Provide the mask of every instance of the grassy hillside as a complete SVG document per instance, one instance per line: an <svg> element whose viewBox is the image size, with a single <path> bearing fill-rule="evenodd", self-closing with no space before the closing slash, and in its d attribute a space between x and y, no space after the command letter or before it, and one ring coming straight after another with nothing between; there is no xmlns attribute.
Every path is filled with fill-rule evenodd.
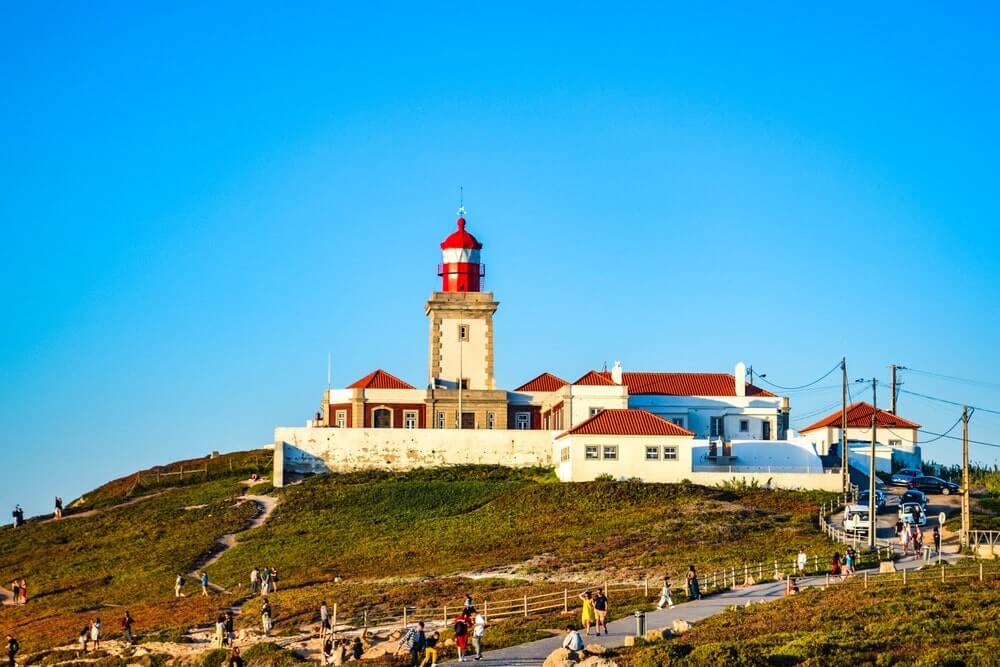
<svg viewBox="0 0 1000 667"><path fill-rule="evenodd" d="M825 666L894 665L972 667L998 664L1000 637L996 630L1000 621L1000 581L995 577L982 583L975 578L939 583L934 572L929 572L924 582L913 576L905 587L898 582L871 587L867 591L858 583L834 586L825 591L807 588L802 594L776 602L728 612L696 624L690 632L676 639L628 651L619 659L624 667L701 667L725 665L790 667L794 665Z"/></svg>
<svg viewBox="0 0 1000 667"><path fill-rule="evenodd" d="M16 630L27 650L70 642L85 621L99 614L114 635L123 605L133 610L140 635L181 633L188 626L206 621L217 609L245 601L247 574L255 564L279 568L281 589L272 597L279 634L312 619L320 599L338 603L343 618L368 608L457 604L466 591L477 597L510 598L526 590L526 579L543 577L557 586L566 581L653 578L666 569L679 576L690 562L705 570L762 558L788 557L801 547L824 555L832 548L815 529L815 513L825 494L617 482L560 485L547 470L515 470L496 467L465 467L394 474L381 472L320 476L278 491L264 484L253 492L273 493L281 501L267 525L240 535L239 544L208 568L211 580L231 590L232 594L176 600L171 596L174 575L191 569L222 534L241 531L255 511L253 505L236 501L250 472L267 473L269 452L247 452L212 459L185 461L185 477L163 473L179 471L180 463L116 480L82 497L74 518L4 530L0 544L0 582L24 576L33 595L29 606L4 608L0 631ZM521 579L499 578L472 581L456 575L518 564ZM509 630L511 639L538 636L541 618ZM258 600L251 600L237 625L256 625Z"/></svg>

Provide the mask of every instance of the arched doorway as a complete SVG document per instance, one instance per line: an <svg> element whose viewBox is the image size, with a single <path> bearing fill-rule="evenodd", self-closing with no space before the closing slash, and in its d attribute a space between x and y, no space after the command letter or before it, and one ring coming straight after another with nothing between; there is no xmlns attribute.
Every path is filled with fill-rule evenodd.
<svg viewBox="0 0 1000 667"><path fill-rule="evenodd" d="M392 414L390 409L386 408L375 408L372 413L373 428L392 428Z"/></svg>

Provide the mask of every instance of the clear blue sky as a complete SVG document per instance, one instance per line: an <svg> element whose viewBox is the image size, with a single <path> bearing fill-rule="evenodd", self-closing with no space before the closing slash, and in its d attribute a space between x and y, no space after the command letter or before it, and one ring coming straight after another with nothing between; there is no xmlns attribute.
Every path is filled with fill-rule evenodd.
<svg viewBox="0 0 1000 667"><path fill-rule="evenodd" d="M497 383L510 388L546 369L570 378L619 358L627 369L728 371L741 358L786 386L812 381L847 354L851 377L888 377L889 362L980 381L980 385L904 373L905 389L1000 409L1000 280L996 265L1000 131L997 11L987 3L950 9L934 3L827 9L795 3L697 11L629 5L509 5L482 11L469 3L342 8L328 2L282 10L251 3L69 3L17 3L0 14L0 224L0 313L0 423L4 456L0 508L22 502L30 513L48 510L54 493L69 499L107 479L178 458L263 445L276 425L301 424L318 406L330 350L339 386L380 366L418 385L425 383L427 332L422 306L437 282L438 243L453 229L459 184L464 186L470 229L484 242L489 284L502 304L496 319ZM904 394L900 412L938 431L952 425L959 409ZM794 418L838 401L839 389L825 381L819 390L793 394ZM976 414L972 437L1000 443L1000 416ZM957 462L959 444L942 439L926 449L926 458ZM972 458L994 463L1000 450L974 445Z"/></svg>

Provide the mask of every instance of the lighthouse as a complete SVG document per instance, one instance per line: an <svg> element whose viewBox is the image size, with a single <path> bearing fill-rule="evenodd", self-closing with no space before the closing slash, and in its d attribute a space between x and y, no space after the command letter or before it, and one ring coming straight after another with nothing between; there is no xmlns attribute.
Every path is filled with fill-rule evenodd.
<svg viewBox="0 0 1000 667"><path fill-rule="evenodd" d="M432 408L435 428L504 428L506 424L506 393L496 389L494 375L493 316L498 306L491 292L483 291L485 271L481 258L483 244L470 232L464 208L459 208L456 228L440 243L441 261L437 268L441 289L432 293L425 306L429 322L428 386L432 391Z"/></svg>
<svg viewBox="0 0 1000 667"><path fill-rule="evenodd" d="M441 292L480 292L482 285L482 281L485 276L485 268L480 259L481 244L473 235L466 231L465 209L461 207L458 213L457 230L447 237L440 245L442 252L442 262L438 268L438 274L442 280Z"/></svg>

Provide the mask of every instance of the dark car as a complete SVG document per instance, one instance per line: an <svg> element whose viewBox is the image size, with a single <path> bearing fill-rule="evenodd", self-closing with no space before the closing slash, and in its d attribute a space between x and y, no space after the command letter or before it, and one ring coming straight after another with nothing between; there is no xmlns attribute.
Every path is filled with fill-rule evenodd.
<svg viewBox="0 0 1000 667"><path fill-rule="evenodd" d="M922 471L915 469L901 469L892 475L889 483L893 485L902 486L907 486L910 481L916 477L923 475Z"/></svg>
<svg viewBox="0 0 1000 667"><path fill-rule="evenodd" d="M927 493L939 493L945 495L958 492L959 488L957 484L932 476L917 476L908 483L908 488L912 490L915 489Z"/></svg>
<svg viewBox="0 0 1000 667"><path fill-rule="evenodd" d="M900 506L907 503L917 503L924 507L927 505L927 497L925 493L918 489L909 489L900 497L899 502Z"/></svg>
<svg viewBox="0 0 1000 667"><path fill-rule="evenodd" d="M875 496L876 512L883 510L886 504L886 497L884 492L877 489L875 492ZM859 494L856 504L867 507L869 504L869 491L864 491Z"/></svg>

